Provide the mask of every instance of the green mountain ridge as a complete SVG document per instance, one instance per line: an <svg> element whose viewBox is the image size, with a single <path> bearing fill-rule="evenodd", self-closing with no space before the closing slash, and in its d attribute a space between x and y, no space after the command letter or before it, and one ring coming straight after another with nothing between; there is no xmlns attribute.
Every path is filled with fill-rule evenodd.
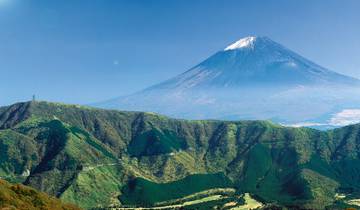
<svg viewBox="0 0 360 210"><path fill-rule="evenodd" d="M174 200L205 190L230 187L235 188L237 194L250 193L265 203L294 208L321 209L327 207L331 209L347 206L343 201L336 199L336 193L344 193L351 197L360 196L360 125L353 125L328 131L322 131L306 128L293 128L280 126L267 121L233 121L199 120L194 121L174 119L152 113L105 110L80 106L43 102L26 102L0 108L0 177L12 182L20 182L85 208L117 206L152 206L170 199Z"/></svg>

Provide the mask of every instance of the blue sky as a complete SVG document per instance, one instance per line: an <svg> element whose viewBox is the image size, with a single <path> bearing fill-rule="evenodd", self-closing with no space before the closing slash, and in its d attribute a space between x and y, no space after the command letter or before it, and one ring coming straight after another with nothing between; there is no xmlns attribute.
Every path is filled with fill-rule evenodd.
<svg viewBox="0 0 360 210"><path fill-rule="evenodd" d="M247 1L235 0L127 0L0 0L0 105L10 104L19 101L29 100L32 94L36 94L40 99L45 100L85 104L128 94L176 75L195 65L212 54L244 36L253 35L267 36L323 66L339 72L360 78L360 1L356 0L321 0L251 0Z"/></svg>

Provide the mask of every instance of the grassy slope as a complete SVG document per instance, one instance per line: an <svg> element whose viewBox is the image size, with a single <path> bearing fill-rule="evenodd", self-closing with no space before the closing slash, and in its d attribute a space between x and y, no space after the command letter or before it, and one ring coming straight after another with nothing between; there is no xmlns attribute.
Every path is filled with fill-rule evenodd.
<svg viewBox="0 0 360 210"><path fill-rule="evenodd" d="M46 210L79 210L81 209L73 205L67 204L62 203L59 199L50 197L44 193L36 191L36 190L19 184L13 185L3 180L0 180L0 209L18 209L35 210L39 209Z"/></svg>
<svg viewBox="0 0 360 210"><path fill-rule="evenodd" d="M156 203L180 198L199 192L203 191L207 189L218 188L225 188L233 185L227 177L220 173L216 174L201 174L191 175L183 179L172 182L161 184L155 183L141 178L137 178L129 181L129 182L123 190L123 194L120 198L123 204L128 205L153 206Z"/></svg>
<svg viewBox="0 0 360 210"><path fill-rule="evenodd" d="M0 176L6 176L10 180L25 180L25 183L86 207L98 204L108 205L117 202L116 199L127 186L128 180L132 177L140 177L154 183L173 182L184 178L191 174L198 174L223 172L234 184L240 192L251 192L265 201L289 205L303 205L316 208L321 205L331 205L335 189L341 189L353 192L360 190L359 138L360 126L356 125L325 132L302 128L286 128L263 121L244 121L236 122L176 120L149 113L108 111L70 105L37 102L18 104L4 108L0 114L0 145L1 155ZM30 176L21 176L27 169L31 172ZM328 185L327 189L319 190L319 185Z"/></svg>

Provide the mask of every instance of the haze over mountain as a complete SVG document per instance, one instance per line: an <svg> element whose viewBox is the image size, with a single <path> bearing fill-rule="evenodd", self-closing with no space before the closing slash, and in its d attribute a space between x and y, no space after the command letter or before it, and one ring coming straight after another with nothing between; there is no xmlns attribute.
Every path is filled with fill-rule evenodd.
<svg viewBox="0 0 360 210"><path fill-rule="evenodd" d="M334 72L318 65L266 37L257 37L251 36L239 40L211 56L207 59L189 70L175 77L128 96L121 97L97 104L98 107L128 110L150 111L157 112L175 117L195 119L204 118L229 119L270 119L277 122L293 124L303 122L325 124L329 123L333 114L347 108L357 108L350 105L355 101L359 101L360 80Z"/></svg>

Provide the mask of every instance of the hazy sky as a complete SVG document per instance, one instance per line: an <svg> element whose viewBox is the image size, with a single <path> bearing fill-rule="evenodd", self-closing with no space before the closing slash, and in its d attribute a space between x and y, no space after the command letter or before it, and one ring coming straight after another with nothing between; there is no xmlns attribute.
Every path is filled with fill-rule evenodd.
<svg viewBox="0 0 360 210"><path fill-rule="evenodd" d="M234 41L248 35L258 35L267 36L323 66L339 72L360 78L360 0L354 0L317 0L251 0L247 1L235 0L139 0L0 0L0 105L8 104L30 99L32 94L36 94L40 99L70 103L90 103L134 92L183 72Z"/></svg>

